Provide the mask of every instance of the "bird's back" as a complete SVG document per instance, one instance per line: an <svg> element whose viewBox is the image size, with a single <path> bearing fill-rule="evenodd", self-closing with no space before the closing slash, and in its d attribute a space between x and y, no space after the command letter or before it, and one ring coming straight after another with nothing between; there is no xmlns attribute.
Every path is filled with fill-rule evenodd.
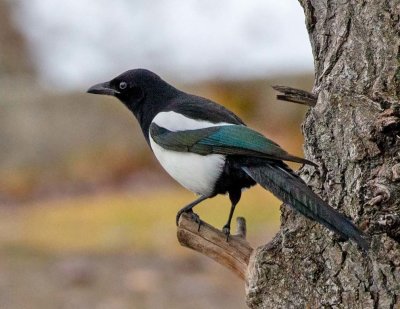
<svg viewBox="0 0 400 309"><path fill-rule="evenodd" d="M186 93L182 93L182 95L176 97L165 107L164 111L174 111L182 114L192 119L195 119L201 121L207 121L215 124L218 123L228 123L240 125L244 125L244 122L235 114L223 106L205 98L194 95L191 95Z"/></svg>

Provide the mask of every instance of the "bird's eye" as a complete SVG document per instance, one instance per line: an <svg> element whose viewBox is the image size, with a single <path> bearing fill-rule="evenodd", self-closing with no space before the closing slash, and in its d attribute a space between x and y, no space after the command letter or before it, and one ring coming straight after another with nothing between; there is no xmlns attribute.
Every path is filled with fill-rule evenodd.
<svg viewBox="0 0 400 309"><path fill-rule="evenodd" d="M123 90L127 88L127 83L125 82L120 82L119 87L120 90Z"/></svg>

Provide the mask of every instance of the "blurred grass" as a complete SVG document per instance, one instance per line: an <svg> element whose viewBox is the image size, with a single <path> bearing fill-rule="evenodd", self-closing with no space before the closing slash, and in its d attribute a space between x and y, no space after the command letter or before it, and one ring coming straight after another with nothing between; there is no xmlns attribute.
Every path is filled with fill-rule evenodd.
<svg viewBox="0 0 400 309"><path fill-rule="evenodd" d="M177 249L175 215L178 209L193 200L195 196L189 192L179 189L155 189L156 191L135 193L121 192L107 193L34 203L15 210L2 209L0 219L0 248L31 248L48 252L67 252L82 251L89 252L144 251L162 250L166 252L172 248ZM268 193L260 188L254 188L249 192L244 192L243 197L235 213L236 216L243 216L247 219L249 240L266 242L279 227L279 202ZM197 207L196 211L202 219L220 228L225 224L229 210L229 201L227 197L220 196L205 202Z"/></svg>
<svg viewBox="0 0 400 309"><path fill-rule="evenodd" d="M203 256L180 246L176 238L175 215L178 209L194 199L194 195L183 189L172 189L153 185L152 190L110 191L87 195L29 203L19 207L0 207L0 290L0 308L199 308L246 308L243 283L226 269ZM243 216L247 219L248 239L254 247L269 241L279 227L279 202L260 187L245 191L236 211L236 216ZM229 199L221 195L200 205L195 209L202 219L220 228L225 224L229 209Z"/></svg>

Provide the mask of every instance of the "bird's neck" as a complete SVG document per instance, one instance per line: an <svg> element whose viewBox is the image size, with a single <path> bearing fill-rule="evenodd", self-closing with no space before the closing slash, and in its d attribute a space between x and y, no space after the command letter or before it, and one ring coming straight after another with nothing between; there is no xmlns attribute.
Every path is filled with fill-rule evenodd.
<svg viewBox="0 0 400 309"><path fill-rule="evenodd" d="M154 117L159 113L167 109L169 105L173 103L174 99L178 97L181 92L174 88L168 90L168 92L164 92L161 96L156 94L147 97L144 103L139 105L137 108L131 110L135 116L138 121L147 142L149 144L149 128Z"/></svg>
<svg viewBox="0 0 400 309"><path fill-rule="evenodd" d="M150 145L149 134L149 128L152 121L155 116L156 115L149 115L145 113L141 112L137 112L139 113L134 113L136 118L137 119L142 130L142 131L147 143Z"/></svg>

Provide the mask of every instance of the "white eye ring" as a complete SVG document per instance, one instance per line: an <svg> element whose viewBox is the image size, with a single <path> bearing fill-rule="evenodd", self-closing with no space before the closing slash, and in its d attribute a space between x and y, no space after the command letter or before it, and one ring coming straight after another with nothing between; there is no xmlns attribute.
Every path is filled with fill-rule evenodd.
<svg viewBox="0 0 400 309"><path fill-rule="evenodd" d="M127 88L127 83L125 82L120 82L119 87L119 89L123 90Z"/></svg>

